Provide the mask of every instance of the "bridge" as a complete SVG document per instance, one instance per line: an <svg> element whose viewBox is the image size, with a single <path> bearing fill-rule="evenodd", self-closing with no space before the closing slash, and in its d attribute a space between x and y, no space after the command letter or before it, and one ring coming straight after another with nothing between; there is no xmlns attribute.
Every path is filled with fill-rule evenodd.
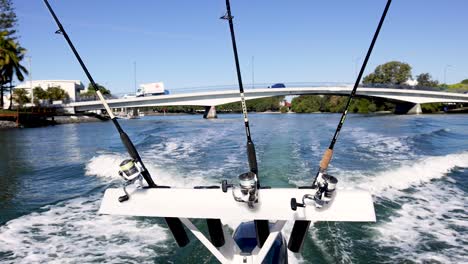
<svg viewBox="0 0 468 264"><path fill-rule="evenodd" d="M108 100L110 108L132 108L158 106L204 106L206 110L206 115L210 112L215 115L214 107L220 105L240 101L239 92L236 88L232 90L217 90L197 92L191 92L175 94L140 97L121 99L112 99ZM363 88L359 87L355 96L367 98L378 98L397 103L396 113L401 114L418 114L422 112L420 104L427 103L468 103L468 94L421 90L405 89L377 88ZM277 88L263 88L245 89L245 98L247 100L277 96L300 95L335 95L346 96L350 94L353 86L337 86L327 87L323 86L321 87L299 87ZM87 101L85 102L75 102L63 105L66 110L70 112L76 112L105 109L99 101Z"/></svg>

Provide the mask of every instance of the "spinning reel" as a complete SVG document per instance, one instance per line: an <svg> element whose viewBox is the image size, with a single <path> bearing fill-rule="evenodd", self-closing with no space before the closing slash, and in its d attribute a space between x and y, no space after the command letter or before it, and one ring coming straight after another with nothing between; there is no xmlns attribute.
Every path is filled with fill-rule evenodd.
<svg viewBox="0 0 468 264"><path fill-rule="evenodd" d="M312 186L313 189L318 189L314 195L310 194L305 194L302 198L302 203L297 202L296 198L291 198L291 209L295 211L297 210L297 207L306 207L306 202L305 204L306 199L313 200L316 208L321 208L328 203L333 199L333 195L335 191L338 180L333 176L320 172L319 172L313 185Z"/></svg>
<svg viewBox="0 0 468 264"><path fill-rule="evenodd" d="M119 166L120 169L118 173L125 181L122 186L125 193L125 195L121 196L118 198L119 202L123 202L128 200L129 199L129 195L126 189L126 187L132 184L136 181L138 180L141 187L142 185L143 187L143 177L141 174L142 168L140 164L132 159L127 159L123 161L122 161L120 165Z"/></svg>
<svg viewBox="0 0 468 264"><path fill-rule="evenodd" d="M258 202L258 179L256 174L252 172L248 172L242 174L238 176L239 181L239 185L240 186L236 187L232 184L228 184L226 180L222 180L222 191L227 193L227 189L231 187L233 196L235 201L240 202L247 203L249 208L254 208L254 203Z"/></svg>

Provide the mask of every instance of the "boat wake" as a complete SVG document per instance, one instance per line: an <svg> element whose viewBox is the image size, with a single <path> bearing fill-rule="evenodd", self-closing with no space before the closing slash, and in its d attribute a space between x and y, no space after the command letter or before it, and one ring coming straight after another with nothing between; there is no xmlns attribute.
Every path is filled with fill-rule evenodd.
<svg viewBox="0 0 468 264"><path fill-rule="evenodd" d="M468 199L463 192L456 184L456 180L451 177L452 173L463 171L468 167L468 151L444 156L423 157L413 161L403 161L399 167L375 173L367 171L345 171L334 167L334 173L340 181L339 187L364 189L370 191L375 198L377 223L371 224L365 224L358 232L362 235L350 240L354 235L347 233L354 228L346 224L330 223L316 223L309 233L316 251L330 262L342 262L346 263L360 260L356 255L360 249L365 256L365 249L371 244L381 247L384 256L380 256L383 260L391 258L396 262L403 262L409 259L419 262L432 261L444 263L461 263L468 253L468 246L464 241L468 240L468 225L466 221L468 214L465 209ZM306 185L307 181L297 181L297 185Z"/></svg>
<svg viewBox="0 0 468 264"><path fill-rule="evenodd" d="M156 257L169 253L166 245L169 235L165 228L150 221L143 221L136 217L124 217L99 215L97 211L100 203L101 195L79 198L57 204L44 207L37 212L17 218L0 227L0 255L3 263L73 263L77 262L86 263L94 262L121 263L123 259L131 259L140 262L145 262ZM157 254L153 248L158 247Z"/></svg>
<svg viewBox="0 0 468 264"><path fill-rule="evenodd" d="M372 240L352 241L346 235L334 237L335 252L341 256L326 256L328 243L316 229L311 229L310 235L326 259L352 260L354 247L360 243L367 245L372 243L392 253L391 257L397 261L412 259L418 261L461 262L468 252L468 248L463 241L468 240L466 233L468 226L466 220L468 216L464 208L468 201L463 192L454 185L450 173L468 167L468 152L443 156L425 157L413 162L405 161L398 168L375 173L351 173L334 168L342 186L358 187L370 190L376 198L377 223L368 225L368 232L372 232ZM162 220L133 217L122 217L97 215L102 194L94 194L89 197L78 198L43 207L39 211L10 221L0 228L0 255L5 262L18 263L45 262L54 262L59 258L61 262L73 262L79 259L84 262L120 262L125 259L143 262L170 254L175 245ZM212 171L210 177L206 178L206 172L198 176L196 171L189 176L180 174L176 168L164 168L160 165L152 163L147 165L152 175L157 177L157 182L179 187L189 187L216 184L218 172ZM102 153L90 160L86 168L86 174L92 177L98 177L105 185L120 182L117 172L118 165L125 156L117 153ZM295 263L304 261L300 255L288 253L291 261ZM342 227L331 225L329 232L345 231ZM393 212L380 214L381 207L390 207ZM232 229L239 223L227 223ZM158 157L145 157L154 160ZM237 158L232 161L237 163Z"/></svg>
<svg viewBox="0 0 468 264"><path fill-rule="evenodd" d="M424 158L412 164L405 165L395 170L378 174L372 179L368 185L373 194L378 198L377 204L382 205L392 203L397 209L388 217L377 218L378 222L374 228L377 232L380 246L393 252L392 256L397 262L407 259L411 259L417 262L434 261L445 263L460 263L464 261L468 251L468 246L464 241L468 240L467 232L468 228L466 206L468 200L463 191L454 184L455 180L450 176L452 172L468 168L468 152L457 154L451 154L446 156Z"/></svg>

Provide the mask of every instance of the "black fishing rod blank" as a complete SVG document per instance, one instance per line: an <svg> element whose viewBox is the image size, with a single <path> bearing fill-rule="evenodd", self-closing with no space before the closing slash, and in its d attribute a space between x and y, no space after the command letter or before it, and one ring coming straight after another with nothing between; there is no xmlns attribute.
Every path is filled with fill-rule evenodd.
<svg viewBox="0 0 468 264"><path fill-rule="evenodd" d="M325 174L333 155L333 150L342 127L346 119L349 108L353 98L355 95L360 82L377 39L386 16L392 0L388 0L372 40L353 88L351 92L333 137L328 148L325 152L319 165L318 171L312 184L312 188L318 189L316 194L314 195L315 201L319 206L323 205L322 196L326 199L330 199L336 185L337 181L335 177ZM294 224L287 247L293 252L299 252L303 245L308 229L310 225L310 221L298 220ZM301 204L297 204L294 199L291 203L292 208L298 205L303 205Z"/></svg>
<svg viewBox="0 0 468 264"><path fill-rule="evenodd" d="M118 122L112 111L84 63L64 28L47 0L44 0L44 2L59 28L55 33L63 35L90 82L92 86L110 117L120 136L122 142L131 158L137 163L142 176L147 183L149 188L156 188L160 187L165 188L165 186L157 186L154 182L149 172L146 168L138 152L130 139ZM171 231L178 245L182 247L188 244L189 240L182 223L178 218L167 217L165 219L169 228ZM118 199L122 202L129 199L128 194ZM127 163L123 164L124 166L130 163L126 160Z"/></svg>
<svg viewBox="0 0 468 264"><path fill-rule="evenodd" d="M260 181L258 177L258 168L256 156L255 147L251 137L250 129L243 85L238 54L234 31L233 18L232 13L231 15L230 1L226 0L226 14L220 18L223 19L228 20L234 56L235 61L240 94L242 111L247 141L246 145L247 149L248 163L249 163L250 173L242 174L239 178L245 180L252 178L256 179L256 191L260 190ZM266 240L269 234L269 224L268 220L255 220L255 225L257 237L257 245L261 248ZM255 177L251 176L255 173Z"/></svg>

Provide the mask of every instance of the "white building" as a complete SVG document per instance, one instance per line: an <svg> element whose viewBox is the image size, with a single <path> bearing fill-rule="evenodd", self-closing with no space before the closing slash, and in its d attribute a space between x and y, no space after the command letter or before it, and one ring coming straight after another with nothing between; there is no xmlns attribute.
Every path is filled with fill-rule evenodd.
<svg viewBox="0 0 468 264"><path fill-rule="evenodd" d="M414 86L418 85L418 81L416 80L414 80L410 78L411 79L409 79L404 83L410 86Z"/></svg>
<svg viewBox="0 0 468 264"><path fill-rule="evenodd" d="M85 89L84 85L78 80L33 80L32 83L29 81L24 82L16 86L14 89L21 88L25 89L31 95L31 88L40 87L46 91L49 87L59 87L67 92L70 98L70 102L75 102L79 97L80 91Z"/></svg>

